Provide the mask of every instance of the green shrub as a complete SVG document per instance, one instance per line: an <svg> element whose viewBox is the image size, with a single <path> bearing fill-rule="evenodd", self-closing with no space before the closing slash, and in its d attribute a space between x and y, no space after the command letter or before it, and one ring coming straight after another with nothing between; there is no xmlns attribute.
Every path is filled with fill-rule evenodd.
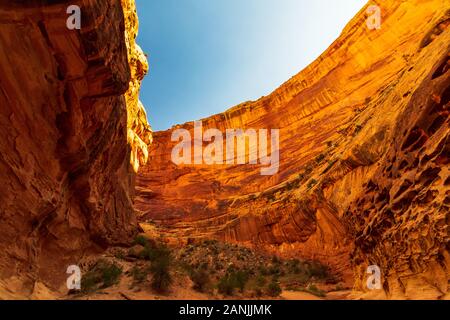
<svg viewBox="0 0 450 320"><path fill-rule="evenodd" d="M105 288L109 287L119 282L120 277L122 273L122 268L114 263L104 260L99 260L82 278L81 284L82 290L85 293L94 291L98 289Z"/></svg>
<svg viewBox="0 0 450 320"><path fill-rule="evenodd" d="M240 271L228 273L223 277L219 280L218 287L219 293L226 295L231 295L233 294L235 289L239 289L241 293L244 291L246 283L248 282L249 277L248 272L240 270Z"/></svg>
<svg viewBox="0 0 450 320"><path fill-rule="evenodd" d="M137 267L139 266L134 266L131 270L130 272L135 282L141 283L142 282L146 279L148 273L142 268Z"/></svg>
<svg viewBox="0 0 450 320"><path fill-rule="evenodd" d="M172 278L170 272L171 254L169 249L165 245L161 244L153 248L149 248L148 254L148 258L151 262L150 270L153 275L151 285L154 290L161 293L165 293L169 288L172 282Z"/></svg>
<svg viewBox="0 0 450 320"><path fill-rule="evenodd" d="M123 260L125 256L125 254L123 250L120 249L118 250L114 253L114 257L120 260Z"/></svg>
<svg viewBox="0 0 450 320"><path fill-rule="evenodd" d="M244 271L239 271L233 275L231 276L233 277L236 284L236 287L239 288L240 292L243 292L246 284L248 281L249 277L248 272Z"/></svg>
<svg viewBox="0 0 450 320"><path fill-rule="evenodd" d="M328 277L329 275L329 271L328 267L316 261L312 261L307 264L307 272L311 277L315 277L319 279L324 279Z"/></svg>
<svg viewBox="0 0 450 320"><path fill-rule="evenodd" d="M150 243L149 239L142 235L137 235L134 240L134 244L136 245L140 245L144 247L146 247L150 245Z"/></svg>
<svg viewBox="0 0 450 320"><path fill-rule="evenodd" d="M103 286L104 288L109 287L117 283L122 273L122 268L114 264L111 264L103 270L102 276L103 280Z"/></svg>
<svg viewBox="0 0 450 320"><path fill-rule="evenodd" d="M306 291L316 296L320 297L324 297L326 296L325 292L317 288L315 285L311 284L311 286L310 284L306 290Z"/></svg>
<svg viewBox="0 0 450 320"><path fill-rule="evenodd" d="M102 281L100 276L99 275L95 275L89 272L83 276L81 280L81 290L83 293L87 293L92 292L98 289L101 282Z"/></svg>
<svg viewBox="0 0 450 320"><path fill-rule="evenodd" d="M235 288L230 280L228 274L220 279L217 286L218 288L219 293L229 296L233 294Z"/></svg>
<svg viewBox="0 0 450 320"><path fill-rule="evenodd" d="M277 282L273 280L267 287L267 294L272 297L278 297L281 293L282 291L280 286Z"/></svg>
<svg viewBox="0 0 450 320"><path fill-rule="evenodd" d="M262 266L260 266L259 269L260 274L265 276L270 274L269 273L269 272L266 267Z"/></svg>
<svg viewBox="0 0 450 320"><path fill-rule="evenodd" d="M296 265L291 262L287 262L286 261L284 270L286 270L287 274L295 274L300 272L300 268Z"/></svg>
<svg viewBox="0 0 450 320"><path fill-rule="evenodd" d="M169 269L169 262L167 258L160 258L157 260L153 261L150 270L153 274L151 285L154 290L162 293L166 292L169 288L172 282L172 280Z"/></svg>
<svg viewBox="0 0 450 320"><path fill-rule="evenodd" d="M282 275L282 271L279 266L272 266L268 269L268 273L271 275Z"/></svg>
<svg viewBox="0 0 450 320"><path fill-rule="evenodd" d="M301 273L297 275L296 276L296 281L301 284L304 285L310 280L310 276L307 274Z"/></svg>
<svg viewBox="0 0 450 320"><path fill-rule="evenodd" d="M193 289L200 292L204 292L207 287L209 283L209 278L208 273L204 270L200 269L198 270L192 270L190 273L190 279L194 282Z"/></svg>
<svg viewBox="0 0 450 320"><path fill-rule="evenodd" d="M141 255L142 258L150 261L154 261L159 259L161 257L169 257L170 259L170 250L166 245L162 244L153 244L153 245L149 243L142 252Z"/></svg>
<svg viewBox="0 0 450 320"><path fill-rule="evenodd" d="M261 275L259 275L256 279L256 285L259 287L264 287L266 285L267 281L265 277Z"/></svg>

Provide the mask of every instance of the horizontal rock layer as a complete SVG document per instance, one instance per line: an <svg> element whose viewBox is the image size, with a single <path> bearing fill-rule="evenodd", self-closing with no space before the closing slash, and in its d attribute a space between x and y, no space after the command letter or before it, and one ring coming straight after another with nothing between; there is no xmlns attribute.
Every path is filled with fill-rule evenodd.
<svg viewBox="0 0 450 320"><path fill-rule="evenodd" d="M188 123L154 134L154 143L150 150L150 162L141 171L138 177L136 206L143 227L149 232L161 233L172 241L182 243L204 238L217 238L232 242L239 242L281 254L322 260L340 271L353 270L356 289L365 291L366 269L370 264L378 264L382 270L384 290L370 293L393 298L448 297L449 261L448 145L449 125L448 109L449 67L449 4L439 0L425 1L390 1L378 2L383 14L381 29L370 30L367 26L366 5L346 27L339 38L318 59L271 94L256 101L244 103L225 112L202 120L204 129L217 128L223 132L228 128L280 129L280 169L274 176L261 176L259 165L175 165L171 160L171 152L176 143L171 141L172 131L182 128L189 130L193 137L193 123Z"/></svg>
<svg viewBox="0 0 450 320"><path fill-rule="evenodd" d="M151 140L150 130L142 108L137 99L140 81L148 68L145 58L135 43L137 22L133 0L78 0L70 3L81 8L81 30L69 30L66 26L68 3L64 1L13 1L0 3L0 135L0 240L0 297L11 297L31 295L46 287L65 290L66 269L69 264L76 264L81 257L100 250L111 244L126 243L136 231L137 226L132 204L135 169L145 162L146 146Z"/></svg>

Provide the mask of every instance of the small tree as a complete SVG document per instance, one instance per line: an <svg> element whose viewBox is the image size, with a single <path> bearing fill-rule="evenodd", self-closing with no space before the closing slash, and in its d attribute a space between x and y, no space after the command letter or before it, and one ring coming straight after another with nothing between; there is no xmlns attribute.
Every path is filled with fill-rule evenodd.
<svg viewBox="0 0 450 320"><path fill-rule="evenodd" d="M234 290L234 287L231 281L230 280L229 275L226 275L220 279L218 285L217 285L219 293L229 296L233 294Z"/></svg>
<svg viewBox="0 0 450 320"><path fill-rule="evenodd" d="M282 291L280 285L274 280L272 280L269 284L267 288L267 294L272 297L278 297L281 293Z"/></svg>
<svg viewBox="0 0 450 320"><path fill-rule="evenodd" d="M243 271L239 271L231 276L235 278L234 279L233 282L235 283L237 288L239 288L240 292L242 293L249 278L249 276L247 272Z"/></svg>

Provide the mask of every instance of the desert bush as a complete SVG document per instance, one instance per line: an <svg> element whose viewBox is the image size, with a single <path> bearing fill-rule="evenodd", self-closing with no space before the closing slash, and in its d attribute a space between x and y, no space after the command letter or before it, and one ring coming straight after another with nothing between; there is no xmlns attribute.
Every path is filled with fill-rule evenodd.
<svg viewBox="0 0 450 320"><path fill-rule="evenodd" d="M151 262L150 270L153 275L151 285L154 290L158 292L165 293L169 288L172 282L172 278L170 273L171 253L168 247L162 244L160 244L148 249L148 258Z"/></svg>
<svg viewBox="0 0 450 320"><path fill-rule="evenodd" d="M145 246L144 250L141 253L141 257L146 260L153 261L157 260L162 257L169 257L169 261L170 259L170 254L171 256L170 250L166 245L161 243L159 244L153 244L149 243Z"/></svg>
<svg viewBox="0 0 450 320"><path fill-rule="evenodd" d="M200 292L204 292L210 282L208 274L205 270L201 269L197 269L199 270L192 270L189 275L194 284L193 289Z"/></svg>
<svg viewBox="0 0 450 320"><path fill-rule="evenodd" d="M246 284L248 282L249 276L247 271L243 271L241 270L239 271L233 275L231 275L235 278L234 282L235 281L237 288L239 288L240 292L243 292Z"/></svg>
<svg viewBox="0 0 450 320"><path fill-rule="evenodd" d="M123 260L125 256L125 254L123 250L120 249L114 252L114 257L120 260Z"/></svg>
<svg viewBox="0 0 450 320"><path fill-rule="evenodd" d="M319 279L324 279L328 277L329 277L329 271L328 267L316 261L313 261L306 264L307 268L307 272L311 277L315 277Z"/></svg>
<svg viewBox="0 0 450 320"><path fill-rule="evenodd" d="M140 245L144 247L146 247L150 245L150 242L148 238L147 238L143 235L137 235L135 238L133 243L136 245Z"/></svg>
<svg viewBox="0 0 450 320"><path fill-rule="evenodd" d="M94 291L98 289L106 288L118 283L119 280L122 273L122 268L114 263L104 260L99 260L82 278L81 284L82 292L86 293Z"/></svg>
<svg viewBox="0 0 450 320"><path fill-rule="evenodd" d="M220 279L217 286L219 293L229 296L233 294L235 288L230 280L228 274Z"/></svg>
<svg viewBox="0 0 450 320"><path fill-rule="evenodd" d="M306 291L316 296L320 297L324 297L326 296L325 292L317 288L315 285L311 284L311 286L310 284L306 290Z"/></svg>
<svg viewBox="0 0 450 320"><path fill-rule="evenodd" d="M274 280L273 280L268 284L267 289L267 294L272 297L278 297L281 293L282 291L280 285Z"/></svg>
<svg viewBox="0 0 450 320"><path fill-rule="evenodd" d="M264 266L260 266L259 269L259 273L264 276L266 276L270 274L269 270Z"/></svg>
<svg viewBox="0 0 450 320"><path fill-rule="evenodd" d="M172 283L172 279L169 268L169 262L168 258L162 257L152 262L150 269L153 275L151 285L155 291L163 293L167 291Z"/></svg>
<svg viewBox="0 0 450 320"><path fill-rule="evenodd" d="M248 282L249 277L248 272L240 270L240 271L228 273L223 277L219 280L218 287L219 293L221 293L225 295L231 295L233 294L235 289L239 289L241 293L244 291L246 283Z"/></svg>
<svg viewBox="0 0 450 320"><path fill-rule="evenodd" d="M267 281L265 277L261 275L259 275L258 277L257 275L256 281L256 285L259 287L264 287L266 285Z"/></svg>
<svg viewBox="0 0 450 320"><path fill-rule="evenodd" d="M273 275L282 275L282 271L281 269L278 265L275 265L271 266L268 270L268 274Z"/></svg>
<svg viewBox="0 0 450 320"><path fill-rule="evenodd" d="M288 261L286 266L289 273L294 274L298 274L302 272L302 270L300 266L300 261L296 259Z"/></svg>
<svg viewBox="0 0 450 320"><path fill-rule="evenodd" d="M141 268L137 266L134 266L130 271L131 276L132 276L134 281L138 283L140 283L144 281L147 278L148 272L149 271L144 268Z"/></svg>

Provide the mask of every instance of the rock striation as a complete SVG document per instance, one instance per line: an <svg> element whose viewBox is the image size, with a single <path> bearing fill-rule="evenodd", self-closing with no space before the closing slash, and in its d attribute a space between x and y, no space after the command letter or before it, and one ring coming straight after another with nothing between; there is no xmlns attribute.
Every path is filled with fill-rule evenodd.
<svg viewBox="0 0 450 320"><path fill-rule="evenodd" d="M346 276L365 297L392 298L449 298L450 261L449 250L449 100L450 80L449 76L450 4L440 0L420 1L416 0L398 1L375 1L382 11L382 28L372 30L366 25L368 3L346 27L339 38L314 62L266 97L239 105L225 112L202 120L204 129L280 129L280 165L278 173L272 176L261 176L259 165L175 165L171 160L171 152L176 143L170 140L174 130L182 128L189 130L193 136L193 123L186 123L154 134L154 142L150 148L150 161L138 174L136 206L142 226L150 233L162 234L171 241L180 244L207 238L213 238L240 243L283 255L322 260ZM366 268L375 264L381 268L383 290L368 291Z"/></svg>
<svg viewBox="0 0 450 320"><path fill-rule="evenodd" d="M58 289L65 290L66 268L83 257L102 250L109 245L127 243L137 230L136 218L133 209L134 181L135 171L147 160L147 146L151 141L151 129L147 122L145 112L138 99L140 82L148 69L146 58L135 42L138 27L134 0L75 0L70 3L81 8L81 30L69 30L66 25L68 4L64 1L1 1L0 6L0 136L0 281L0 297L13 298L27 296L32 297Z"/></svg>

